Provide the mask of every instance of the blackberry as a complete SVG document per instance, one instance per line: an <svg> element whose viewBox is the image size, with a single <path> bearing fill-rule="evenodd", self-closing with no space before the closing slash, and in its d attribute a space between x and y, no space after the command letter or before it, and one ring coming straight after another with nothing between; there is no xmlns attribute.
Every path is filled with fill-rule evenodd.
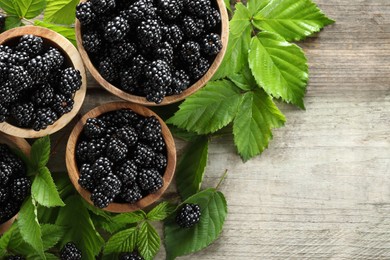
<svg viewBox="0 0 390 260"><path fill-rule="evenodd" d="M212 33L205 36L202 41L202 49L205 54L210 55L215 55L219 53L222 49L223 46L222 43L221 39L219 35L214 33Z"/></svg>
<svg viewBox="0 0 390 260"><path fill-rule="evenodd" d="M12 167L4 162L0 162L0 183L4 186L6 185L12 176L13 172Z"/></svg>
<svg viewBox="0 0 390 260"><path fill-rule="evenodd" d="M13 103L17 100L18 96L17 96L18 94L13 87L10 82L6 82L0 89L0 103L7 104Z"/></svg>
<svg viewBox="0 0 390 260"><path fill-rule="evenodd" d="M4 62L0 62L0 82L6 81L8 78L8 74L9 66L5 63Z"/></svg>
<svg viewBox="0 0 390 260"><path fill-rule="evenodd" d="M133 127L129 126L124 126L126 127L119 128L115 133L117 137L118 138L124 142L127 146L133 146L137 144L138 140L138 135L136 131Z"/></svg>
<svg viewBox="0 0 390 260"><path fill-rule="evenodd" d="M14 65L20 65L24 66L29 60L30 59L29 55L25 52L15 51L13 53L9 55L9 59L8 62Z"/></svg>
<svg viewBox="0 0 390 260"><path fill-rule="evenodd" d="M136 49L134 45L130 42L126 42L125 40L125 42L121 42L111 47L110 51L110 56L114 62L115 61L117 63L121 63L124 61L128 60L133 57L136 53Z"/></svg>
<svg viewBox="0 0 390 260"><path fill-rule="evenodd" d="M145 19L150 19L155 17L156 16L155 12L155 8L153 6L152 2L148 0L139 0L135 2L135 3L131 5L129 9L126 13L126 17L129 21L133 23L137 23Z"/></svg>
<svg viewBox="0 0 390 260"><path fill-rule="evenodd" d="M135 203L143 198L142 191L138 185L137 183L128 183L130 184L123 185L121 192L119 195L119 198L123 200L123 201L131 204Z"/></svg>
<svg viewBox="0 0 390 260"><path fill-rule="evenodd" d="M27 70L21 66L13 66L11 67L10 67L8 76L9 80L16 92L20 92L24 90L29 89L32 85L33 80L32 77L30 77L28 69Z"/></svg>
<svg viewBox="0 0 390 260"><path fill-rule="evenodd" d="M124 18L120 16L117 16L112 20L108 22L104 29L104 33L105 39L111 42L118 41L122 40L127 34L129 32L130 28L128 21Z"/></svg>
<svg viewBox="0 0 390 260"><path fill-rule="evenodd" d="M146 47L152 47L156 46L161 42L162 38L162 33L161 28L157 20L149 19L142 21L138 27L137 28L137 34L138 40L140 44Z"/></svg>
<svg viewBox="0 0 390 260"><path fill-rule="evenodd" d="M82 77L80 71L77 70L71 67L69 67L62 71L61 75L60 76L60 86L59 92L65 95L73 95L76 91L80 89L82 84Z"/></svg>
<svg viewBox="0 0 390 260"><path fill-rule="evenodd" d="M128 151L129 151L127 146L125 143L118 139L113 138L108 144L106 154L107 152L107 157L112 161L117 162L122 160L125 158L126 158Z"/></svg>
<svg viewBox="0 0 390 260"><path fill-rule="evenodd" d="M185 0L185 7L188 12L199 17L202 17L207 15L211 10L211 1L209 0Z"/></svg>
<svg viewBox="0 0 390 260"><path fill-rule="evenodd" d="M103 42L98 32L93 30L83 33L82 38L82 44L85 49L88 53L98 53L100 50L103 44Z"/></svg>
<svg viewBox="0 0 390 260"><path fill-rule="evenodd" d="M6 185L6 187L0 187L0 205L8 200L9 196L9 189Z"/></svg>
<svg viewBox="0 0 390 260"><path fill-rule="evenodd" d="M153 160L152 166L153 165L156 169L160 170L164 170L166 168L167 164L167 157L164 155L160 153L161 154L156 154Z"/></svg>
<svg viewBox="0 0 390 260"><path fill-rule="evenodd" d="M95 188L96 189L92 192L91 199L95 206L99 208L106 208L109 204L113 202L116 196L120 193L122 184L116 176L112 174L109 174L109 175L105 177L101 180L101 184Z"/></svg>
<svg viewBox="0 0 390 260"><path fill-rule="evenodd" d="M161 124L157 118L153 116L145 118L141 120L140 120L136 127L137 127L139 138L146 140L152 141L158 139L162 132Z"/></svg>
<svg viewBox="0 0 390 260"><path fill-rule="evenodd" d="M134 152L134 160L138 165L145 166L149 166L151 165L155 154L154 153L152 149L148 146L144 144L140 143L136 146L136 148Z"/></svg>
<svg viewBox="0 0 390 260"><path fill-rule="evenodd" d="M168 87L171 83L172 79L170 69L168 64L164 61L160 60L156 60L151 63L147 66L145 74L147 81L147 85L148 85L153 88L160 87L164 88Z"/></svg>
<svg viewBox="0 0 390 260"><path fill-rule="evenodd" d="M192 64L199 60L200 56L201 56L200 51L200 45L196 42L192 41L188 41L188 42L183 43L180 50L180 56L183 61L187 63Z"/></svg>
<svg viewBox="0 0 390 260"><path fill-rule="evenodd" d="M32 101L38 106L43 107L48 105L52 103L54 95L54 90L51 86L47 84L43 84L36 89L34 94L32 97Z"/></svg>
<svg viewBox="0 0 390 260"><path fill-rule="evenodd" d="M9 116L10 112L8 108L5 104L0 103L0 123L5 122Z"/></svg>
<svg viewBox="0 0 390 260"><path fill-rule="evenodd" d="M15 119L17 125L21 127L30 127L35 118L35 107L33 103L31 102L27 103L15 105L12 109L11 112L12 117Z"/></svg>
<svg viewBox="0 0 390 260"><path fill-rule="evenodd" d="M109 58L107 57L99 63L99 71L102 77L109 82L113 83L114 82L117 80L119 75L118 74L113 61Z"/></svg>
<svg viewBox="0 0 390 260"><path fill-rule="evenodd" d="M107 126L106 125L104 121L98 118L88 118L85 125L84 126L84 133L86 137L92 139L101 137L105 135Z"/></svg>
<svg viewBox="0 0 390 260"><path fill-rule="evenodd" d="M149 142L149 146L151 147L153 151L158 152L163 152L165 148L165 142L162 136L163 135L161 135L157 136L157 139L152 140L154 141Z"/></svg>
<svg viewBox="0 0 390 260"><path fill-rule="evenodd" d="M51 69L49 60L45 57L39 55L29 61L26 67L27 70L30 75L35 82L39 82L39 80L47 78Z"/></svg>
<svg viewBox="0 0 390 260"><path fill-rule="evenodd" d="M136 93L138 83L139 75L138 73L134 72L132 68L124 68L120 75L121 82L120 83L120 88L129 93L131 93L135 94L135 91Z"/></svg>
<svg viewBox="0 0 390 260"><path fill-rule="evenodd" d="M105 177L113 174L113 168L112 170L113 164L109 159L104 157L100 157L92 166L91 169L92 173L96 179L100 179L100 180Z"/></svg>
<svg viewBox="0 0 390 260"><path fill-rule="evenodd" d="M13 255L9 256L5 259L8 260L24 260L26 259L22 256L16 255Z"/></svg>
<svg viewBox="0 0 390 260"><path fill-rule="evenodd" d="M208 14L204 17L205 27L207 30L210 30L216 27L221 22L221 18L220 14L218 10L213 8Z"/></svg>
<svg viewBox="0 0 390 260"><path fill-rule="evenodd" d="M112 127L113 126L119 127L132 126L137 124L139 120L139 116L134 112L132 110L122 109L124 110L120 110L105 114L101 119L104 120L107 125Z"/></svg>
<svg viewBox="0 0 390 260"><path fill-rule="evenodd" d="M184 228L188 228L192 227L197 224L200 220L201 214L201 210L198 204L185 204L178 212L176 216L176 222L180 227Z"/></svg>
<svg viewBox="0 0 390 260"><path fill-rule="evenodd" d="M33 122L32 128L36 131L41 131L39 130L45 129L50 125L54 124L54 122L58 120L58 116L57 115L52 109L53 108L47 107L49 108L39 108L36 113L35 118Z"/></svg>
<svg viewBox="0 0 390 260"><path fill-rule="evenodd" d="M90 0L94 11L99 14L103 14L113 10L116 6L116 4L115 0Z"/></svg>
<svg viewBox="0 0 390 260"><path fill-rule="evenodd" d="M114 198L108 196L103 193L96 188L92 193L90 198L94 205L99 208L102 209L108 207L109 204L113 202Z"/></svg>
<svg viewBox="0 0 390 260"><path fill-rule="evenodd" d="M82 253L73 242L69 242L64 245L60 252L60 259L63 260L81 260L82 258Z"/></svg>
<svg viewBox="0 0 390 260"><path fill-rule="evenodd" d="M9 148L7 146L6 148L8 149L3 150L0 154L3 162L10 166L13 172L14 177L21 177L26 175L26 167L24 163L20 158L13 154Z"/></svg>
<svg viewBox="0 0 390 260"><path fill-rule="evenodd" d="M5 21L6 17L4 15L0 15L0 32L3 31L5 25Z"/></svg>
<svg viewBox="0 0 390 260"><path fill-rule="evenodd" d="M203 20L201 19L194 18L190 16L185 16L183 19L182 29L185 35L189 38L196 38L201 35L204 31L205 24Z"/></svg>
<svg viewBox="0 0 390 260"><path fill-rule="evenodd" d="M12 200L10 200L1 205L0 210L0 224L1 224L7 221L17 214L19 210L21 205L17 202Z"/></svg>
<svg viewBox="0 0 390 260"><path fill-rule="evenodd" d="M37 36L31 35L25 35L20 38L18 45L16 46L16 50L27 53L31 58L35 57L36 56L42 52L43 48L43 42L42 38Z"/></svg>
<svg viewBox="0 0 390 260"><path fill-rule="evenodd" d="M80 176L78 182L82 187L90 191L92 191L96 185L96 183L93 174L91 170L91 165L89 164L83 164L80 169Z"/></svg>
<svg viewBox="0 0 390 260"><path fill-rule="evenodd" d="M87 1L88 2L84 2L77 5L76 10L76 16L82 25L87 25L91 23L95 20L96 16L96 15L93 9L92 4L91 2Z"/></svg>
<svg viewBox="0 0 390 260"><path fill-rule="evenodd" d="M132 161L127 161L122 164L119 165L116 169L115 174L123 184L125 184L134 183L138 174L137 169L137 165Z"/></svg>
<svg viewBox="0 0 390 260"><path fill-rule="evenodd" d="M205 58L201 57L197 62L191 65L190 66L191 75L193 80L197 80L204 76L208 70L210 66L209 62Z"/></svg>
<svg viewBox="0 0 390 260"><path fill-rule="evenodd" d="M61 53L58 49L51 47L50 47L47 52L42 56L46 59L47 59L50 69L51 70L59 69L63 64L65 60L64 56Z"/></svg>
<svg viewBox="0 0 390 260"><path fill-rule="evenodd" d="M181 70L175 70L172 74L172 81L171 85L167 88L167 94L168 96L173 95L177 95L181 93L185 90L190 86L190 78L185 71Z"/></svg>
<svg viewBox="0 0 390 260"><path fill-rule="evenodd" d="M79 163L85 162L88 161L88 141L82 141L78 143L76 150L76 158Z"/></svg>
<svg viewBox="0 0 390 260"><path fill-rule="evenodd" d="M22 202L28 195L29 197L31 186L31 180L26 177L21 177L23 178L18 178L13 180L10 187L11 187L11 193L13 198L17 201L18 201Z"/></svg>
<svg viewBox="0 0 390 260"><path fill-rule="evenodd" d="M167 27L167 31L163 33L164 39L167 42L174 48L178 47L183 40L183 38L184 36L182 31L178 25L173 24L173 25Z"/></svg>
<svg viewBox="0 0 390 260"><path fill-rule="evenodd" d="M173 52L173 47L167 42L162 42L154 51L154 55L155 59L165 61L168 65L172 64L174 51Z"/></svg>
<svg viewBox="0 0 390 260"><path fill-rule="evenodd" d="M119 260L144 260L144 258L140 256L137 252L134 252L130 253L122 253L119 258Z"/></svg>
<svg viewBox="0 0 390 260"><path fill-rule="evenodd" d="M145 88L145 92L146 98L147 101L157 103L155 104L160 104L164 99L166 95L166 88L165 88L161 86L154 86L153 88L149 87Z"/></svg>
<svg viewBox="0 0 390 260"><path fill-rule="evenodd" d="M175 19L182 14L183 4L182 0L157 0L158 11L162 17L163 18L173 20L171 19Z"/></svg>
<svg viewBox="0 0 390 260"><path fill-rule="evenodd" d="M65 114L70 112L73 109L74 101L71 96L60 94L55 94L55 95L52 102L52 106L53 110L57 113L58 117L60 117Z"/></svg>
<svg viewBox="0 0 390 260"><path fill-rule="evenodd" d="M163 179L157 170L153 169L142 169L138 176L137 180L139 185L141 189L148 192L153 193L157 192L159 189L163 187Z"/></svg>

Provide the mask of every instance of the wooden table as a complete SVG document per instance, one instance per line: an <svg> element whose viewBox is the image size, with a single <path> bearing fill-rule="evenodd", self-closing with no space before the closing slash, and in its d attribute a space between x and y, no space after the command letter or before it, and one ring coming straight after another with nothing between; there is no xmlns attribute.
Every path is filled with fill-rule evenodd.
<svg viewBox="0 0 390 260"><path fill-rule="evenodd" d="M328 27L317 36L300 45L305 49L310 65L311 78L306 99L306 112L290 106L279 104L288 119L286 127L274 132L274 139L262 156L243 164L237 155L231 136L212 141L204 186L215 186L226 168L230 172L221 189L226 194L229 206L229 215L221 238L206 250L182 259L331 259L390 259L390 0L315 0L326 14L337 21L335 25ZM81 114L102 103L117 99L101 88L90 78L88 95ZM54 135L53 142L61 141L56 149L58 155L52 161L52 171L65 170L64 155L66 137L72 126L65 132ZM185 145L183 141L177 140L179 155ZM164 259L165 253L162 249L156 259Z"/></svg>

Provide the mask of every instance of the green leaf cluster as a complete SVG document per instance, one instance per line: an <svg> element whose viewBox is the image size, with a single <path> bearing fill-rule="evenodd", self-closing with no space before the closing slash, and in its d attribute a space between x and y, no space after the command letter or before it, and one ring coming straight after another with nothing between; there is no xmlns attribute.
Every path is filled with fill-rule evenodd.
<svg viewBox="0 0 390 260"><path fill-rule="evenodd" d="M230 22L230 35L225 57L219 69L209 83L202 89L181 104L177 113L167 121L174 126L199 135L213 135L228 125L232 125L235 145L242 159L246 161L262 153L272 138L272 130L283 126L286 120L274 101L277 99L304 109L304 99L309 76L307 60L302 49L290 41L299 41L318 32L325 26L335 22L326 17L318 7L310 0L249 0L245 3L237 2L234 7L234 13ZM230 1L225 1L226 5L230 6Z"/></svg>

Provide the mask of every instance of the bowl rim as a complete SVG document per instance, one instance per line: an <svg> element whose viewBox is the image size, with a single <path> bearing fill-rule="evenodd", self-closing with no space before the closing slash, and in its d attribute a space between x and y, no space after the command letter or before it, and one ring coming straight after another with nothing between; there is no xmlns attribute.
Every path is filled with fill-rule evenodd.
<svg viewBox="0 0 390 260"><path fill-rule="evenodd" d="M1 34L0 35L0 44L1 44L13 38L17 38L27 34L31 34L38 36L51 43L54 43L67 57L72 64L74 68L80 71L82 78L82 86L76 93L74 97L74 102L73 109L68 113L60 117L54 124L49 126L45 130L36 131L32 129L22 128L18 127L7 122L0 123L0 131L16 137L27 138L37 138L50 135L60 130L70 123L80 110L85 98L87 89L87 80L85 68L82 59L75 46L67 39L65 37L54 31L43 27L29 25L8 30Z"/></svg>
<svg viewBox="0 0 390 260"><path fill-rule="evenodd" d="M99 116L108 112L124 109L130 109L139 115L148 116L155 116L161 124L162 128L163 137L166 144L167 154L167 166L163 176L164 186L155 193L146 196L134 204L126 203L112 203L107 207L102 210L117 213L122 213L131 212L142 209L156 202L163 194L171 183L175 172L176 164L176 149L173 137L168 127L162 119L155 113L151 110L143 106L126 102L110 102L96 107L88 112L81 118L73 129L67 143L66 154L66 164L69 177L74 187L79 193L90 205L95 206L90 199L91 193L79 185L78 180L80 175L76 160L76 152L77 142L82 132L84 126L88 118Z"/></svg>
<svg viewBox="0 0 390 260"><path fill-rule="evenodd" d="M227 49L229 37L229 18L226 6L223 0L216 0L218 8L221 15L221 38L223 45L222 49L216 57L205 75L179 95L168 96L159 104L147 101L145 97L130 94L113 85L104 79L92 62L82 43L81 25L77 18L75 22L76 39L78 48L85 65L94 79L105 89L116 96L124 100L147 106L162 106L172 104L183 100L196 92L209 82L215 74L222 63ZM87 1L85 0L80 0L80 3Z"/></svg>

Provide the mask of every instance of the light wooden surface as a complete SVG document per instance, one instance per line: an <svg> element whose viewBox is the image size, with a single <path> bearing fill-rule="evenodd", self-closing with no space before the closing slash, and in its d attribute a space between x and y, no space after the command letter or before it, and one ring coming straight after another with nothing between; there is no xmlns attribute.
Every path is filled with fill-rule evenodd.
<svg viewBox="0 0 390 260"><path fill-rule="evenodd" d="M272 259L390 259L390 0L315 0L328 16L336 20L336 24L327 28L317 36L302 43L309 60L311 77L306 100L306 112L286 105L280 105L288 120L285 128L274 131L274 139L262 156L243 164L237 155L231 136L212 141L204 186L215 186L226 168L230 172L221 189L226 194L229 207L229 213L224 230L220 239L204 251L181 259L223 260ZM101 88L93 89L97 85L90 80L90 88L82 113L99 104L117 99ZM64 155L65 144L57 146L57 159L52 160L52 168L65 170ZM66 135L57 132L53 140L66 140ZM179 155L185 144L181 141L177 141ZM162 249L156 259L164 259L165 254Z"/></svg>

